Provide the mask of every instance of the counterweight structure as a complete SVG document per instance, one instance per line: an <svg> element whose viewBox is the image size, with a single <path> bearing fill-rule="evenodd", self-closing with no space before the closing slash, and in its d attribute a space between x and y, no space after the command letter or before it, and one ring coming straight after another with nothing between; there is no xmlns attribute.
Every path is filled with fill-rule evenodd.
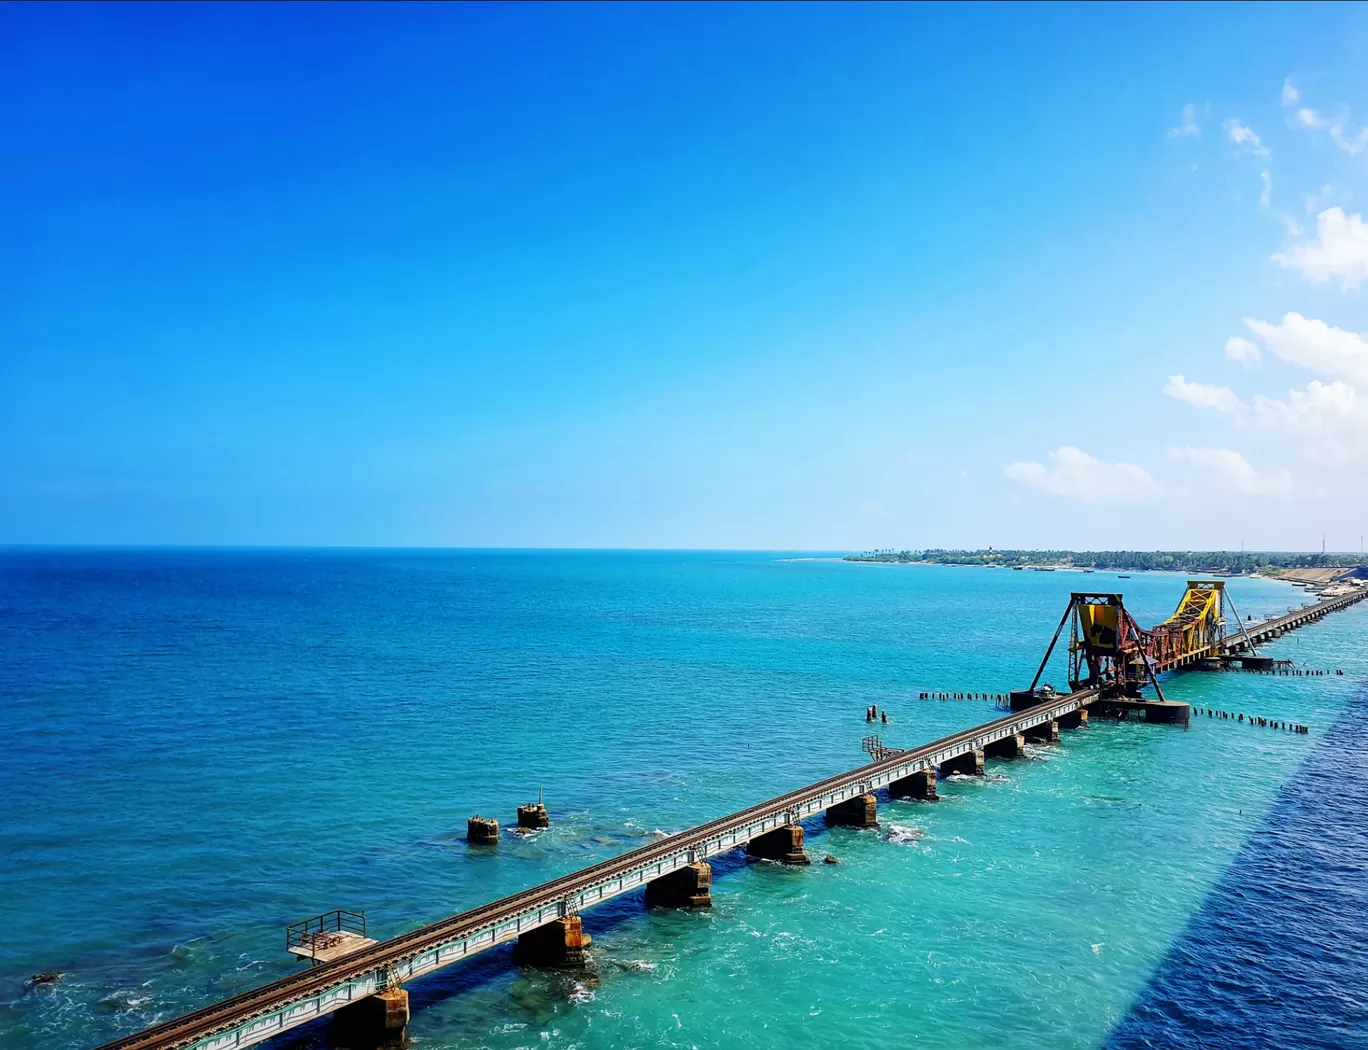
<svg viewBox="0 0 1368 1050"><path fill-rule="evenodd" d="M1069 651L1069 683L1072 690L1095 689L1105 698L1139 698L1142 686L1151 685L1162 702L1163 696L1155 675L1201 660L1214 660L1222 657L1226 623L1224 611L1228 604L1237 624L1241 621L1221 581L1188 581L1187 588L1172 617L1147 630L1140 627L1125 607L1120 593L1074 592L1029 689L1033 694L1066 624L1071 624ZM1244 634L1251 654L1257 655L1251 638Z"/></svg>

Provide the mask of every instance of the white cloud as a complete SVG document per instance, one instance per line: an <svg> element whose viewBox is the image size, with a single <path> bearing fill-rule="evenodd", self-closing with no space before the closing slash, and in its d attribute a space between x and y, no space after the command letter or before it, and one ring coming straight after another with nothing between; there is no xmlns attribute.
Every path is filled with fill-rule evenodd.
<svg viewBox="0 0 1368 1050"><path fill-rule="evenodd" d="M1297 123L1304 128L1317 129L1326 129L1330 124L1313 109L1304 107L1297 110L1296 117Z"/></svg>
<svg viewBox="0 0 1368 1050"><path fill-rule="evenodd" d="M1368 398L1359 398L1358 388L1368 388L1368 335L1334 327L1289 311L1278 323L1245 317L1244 324L1269 353L1286 362L1333 378L1328 382L1312 379L1304 389L1290 389L1285 400L1257 394L1247 406L1228 388L1186 381L1182 375L1170 376L1164 393L1192 405L1231 415L1237 424L1250 424L1285 435L1299 445L1306 460L1335 464L1368 462ZM1181 450L1170 454L1208 469L1224 471L1224 483L1241 492L1276 494L1291 484L1279 474L1263 475L1241 466L1222 450ZM1234 335L1225 344L1225 358L1246 365L1260 361L1263 352L1255 341Z"/></svg>
<svg viewBox="0 0 1368 1050"><path fill-rule="evenodd" d="M1308 214L1313 214L1334 192L1333 187L1329 184L1325 184L1318 193L1303 194L1303 200L1305 209Z"/></svg>
<svg viewBox="0 0 1368 1050"><path fill-rule="evenodd" d="M1368 150L1368 128L1360 127L1355 129L1351 123L1348 108L1343 106L1335 116L1328 116L1311 107L1298 107L1289 118L1289 124L1295 128L1328 132L1331 139L1338 148L1352 156ZM1300 99L1300 94L1291 84L1289 79L1283 83L1283 102L1286 107L1294 106Z"/></svg>
<svg viewBox="0 0 1368 1050"><path fill-rule="evenodd" d="M1247 328L1264 342L1268 349L1279 358L1323 374L1343 376L1360 385L1368 385L1368 337L1328 325L1324 321L1306 318L1296 312L1288 312L1277 324L1250 318L1243 319Z"/></svg>
<svg viewBox="0 0 1368 1050"><path fill-rule="evenodd" d="M1256 343L1238 336L1233 336L1227 340L1224 350L1227 359L1236 361L1246 366L1260 361L1261 356L1259 347Z"/></svg>
<svg viewBox="0 0 1368 1050"><path fill-rule="evenodd" d="M1183 375L1170 376L1163 392L1167 395L1200 408L1211 408L1224 413L1235 413L1241 410L1242 406L1236 394L1228 388L1187 381Z"/></svg>
<svg viewBox="0 0 1368 1050"><path fill-rule="evenodd" d="M1342 208L1337 206L1321 211L1317 217L1317 230L1314 239L1294 244L1285 252L1274 254L1272 260L1285 268L1299 270L1315 283L1324 283L1334 278L1339 278L1342 289L1347 290L1368 277L1368 226L1359 214L1346 215Z"/></svg>
<svg viewBox="0 0 1368 1050"><path fill-rule="evenodd" d="M1176 127L1169 129L1167 137L1171 139L1186 137L1200 138L1201 130L1197 122L1197 112L1195 106L1190 103L1184 106L1181 112L1181 123Z"/></svg>
<svg viewBox="0 0 1368 1050"><path fill-rule="evenodd" d="M1015 462L1004 467L1005 477L1034 489L1091 503L1139 501L1162 494L1160 486L1142 466L1122 462L1106 463L1073 446L1064 446L1048 454L1047 463L1031 462Z"/></svg>
<svg viewBox="0 0 1368 1050"><path fill-rule="evenodd" d="M1290 311L1277 323L1245 317L1245 325L1275 357L1315 372L1337 377L1329 384L1313 379L1305 389L1290 389L1286 400L1257 395L1248 410L1228 389L1188 383L1181 376L1171 377L1164 392L1195 405L1235 413L1238 422L1252 421L1261 427L1278 431L1298 441L1308 460L1336 463L1368 459L1368 403L1358 397L1356 385L1368 385L1368 335L1343 330ZM1251 341L1235 335L1226 342L1226 358L1246 364L1260 358L1260 348Z"/></svg>
<svg viewBox="0 0 1368 1050"><path fill-rule="evenodd" d="M1229 449L1184 446L1169 448L1169 455L1173 458L1192 463L1209 473L1219 487L1232 492L1245 495L1286 497L1292 491L1292 480L1290 473L1285 470L1268 473L1260 473L1239 453Z"/></svg>
<svg viewBox="0 0 1368 1050"><path fill-rule="evenodd" d="M1368 149L1368 128L1360 128L1355 132L1349 130L1347 119L1342 121L1331 121L1329 129L1331 138L1340 149L1351 155L1356 155Z"/></svg>
<svg viewBox="0 0 1368 1050"><path fill-rule="evenodd" d="M1256 155L1263 156L1271 156L1271 151L1263 145L1260 138L1253 130L1236 119L1225 120L1223 126L1229 140L1237 146L1243 148Z"/></svg>
<svg viewBox="0 0 1368 1050"><path fill-rule="evenodd" d="M1301 236L1303 231L1300 225L1292 216L1278 208L1274 208L1271 203L1272 185L1272 179L1270 170L1264 169L1260 171L1261 188L1259 203L1259 210L1263 213L1278 219L1283 225L1288 236L1295 237Z"/></svg>
<svg viewBox="0 0 1368 1050"><path fill-rule="evenodd" d="M1343 462L1368 458L1368 415L1354 388L1339 379L1327 384L1312 380L1305 390L1290 390L1287 402L1258 395L1254 400L1255 417L1262 426L1281 431L1302 441L1306 457L1314 461Z"/></svg>

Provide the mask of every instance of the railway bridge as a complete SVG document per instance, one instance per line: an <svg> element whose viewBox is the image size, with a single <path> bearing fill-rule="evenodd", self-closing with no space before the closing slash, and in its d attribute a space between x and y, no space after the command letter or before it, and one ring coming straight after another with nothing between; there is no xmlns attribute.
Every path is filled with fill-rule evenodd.
<svg viewBox="0 0 1368 1050"><path fill-rule="evenodd" d="M1253 652L1256 643L1327 615L1367 596L1368 587L1232 634L1220 633L1219 588L1191 583L1174 617L1146 633L1135 626L1117 595L1075 594L1050 644L1051 652L1067 620L1075 620L1070 655L1072 692L1058 694L1032 688L1012 694L1014 711L1000 718L908 750L887 749L873 736L864 741L872 762L405 934L378 943L361 938L353 951L284 978L109 1043L99 1050L239 1050L334 1013L344 1043L359 1046L401 1042L409 1014L405 983L509 941L517 941L516 959L534 965L560 966L581 964L587 940L579 913L614 897L644 889L647 902L669 906L698 906L710 903L710 858L742 847L752 856L790 864L807 864L802 821L822 814L830 825L870 826L876 822L877 791L885 788L890 796L935 801L938 775L983 774L985 758L1020 756L1027 740L1058 741L1060 731L1087 725L1089 709L1107 710L1109 705L1145 706L1150 721L1186 721L1170 716L1172 708L1137 699L1140 674L1158 687L1155 674L1206 659Z"/></svg>

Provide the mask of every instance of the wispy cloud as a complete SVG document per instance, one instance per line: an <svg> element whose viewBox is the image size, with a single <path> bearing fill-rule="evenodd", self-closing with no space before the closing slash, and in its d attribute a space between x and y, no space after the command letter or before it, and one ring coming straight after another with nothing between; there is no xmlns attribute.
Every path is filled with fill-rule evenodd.
<svg viewBox="0 0 1368 1050"><path fill-rule="evenodd" d="M1338 206L1322 211L1317 217L1317 230L1314 238L1293 245L1284 252L1273 254L1272 260L1285 268L1298 270L1315 283L1324 283L1337 278L1343 290L1348 290L1368 278L1368 226L1358 213L1348 215Z"/></svg>
<svg viewBox="0 0 1368 1050"><path fill-rule="evenodd" d="M1294 217L1282 210L1273 206L1272 201L1273 182L1271 172L1268 168L1260 171L1261 190L1259 201L1259 208L1262 213L1277 219L1281 222L1287 235L1291 237L1300 237L1304 230Z"/></svg>
<svg viewBox="0 0 1368 1050"><path fill-rule="evenodd" d="M1224 349L1225 357L1246 366L1259 363L1261 356L1260 347L1255 343L1239 336L1233 336L1227 340Z"/></svg>
<svg viewBox="0 0 1368 1050"><path fill-rule="evenodd" d="M1046 463L1019 460L1004 467L1005 477L1036 490L1089 503L1136 502L1163 494L1161 487L1143 467L1123 462L1107 463L1073 446L1064 446L1048 454Z"/></svg>
<svg viewBox="0 0 1368 1050"><path fill-rule="evenodd" d="M1241 149L1258 156L1271 156L1271 151L1262 142L1259 136L1248 126L1236 119L1232 118L1224 122L1223 127L1229 140Z"/></svg>
<svg viewBox="0 0 1368 1050"><path fill-rule="evenodd" d="M1243 407L1237 395L1229 388L1187 381L1183 375L1169 376L1163 392L1168 396L1200 408L1208 408L1225 413L1235 413L1240 411Z"/></svg>
<svg viewBox="0 0 1368 1050"><path fill-rule="evenodd" d="M1368 150L1368 128L1362 127L1355 128L1350 122L1347 110L1333 117L1328 117L1311 108L1299 108L1296 113L1294 124L1304 129L1327 131L1331 139L1338 148L1351 155L1356 155Z"/></svg>
<svg viewBox="0 0 1368 1050"><path fill-rule="evenodd" d="M1221 488L1238 494L1253 496L1287 497L1292 491L1292 476L1287 470L1264 473L1257 470L1243 455L1231 449L1182 446L1168 449L1170 457L1190 463L1200 468Z"/></svg>
<svg viewBox="0 0 1368 1050"><path fill-rule="evenodd" d="M1201 129L1197 121L1197 111L1194 104L1188 103L1182 108L1180 124L1167 132L1167 137L1171 139L1190 137L1201 138Z"/></svg>
<svg viewBox="0 0 1368 1050"><path fill-rule="evenodd" d="M1302 96L1288 78L1283 82L1282 99L1284 107L1290 110L1288 122L1293 128L1327 132L1335 145L1347 154L1356 155L1368 149L1368 128L1354 126L1351 121L1348 106L1341 106L1334 116L1329 116L1311 107L1298 105Z"/></svg>
<svg viewBox="0 0 1368 1050"><path fill-rule="evenodd" d="M1254 398L1254 418L1259 425L1282 432L1300 442L1307 460L1338 463L1368 459L1368 413L1353 387L1338 379L1328 384L1313 380L1302 390L1290 389L1286 401L1259 395Z"/></svg>
<svg viewBox="0 0 1368 1050"><path fill-rule="evenodd" d="M1311 380L1304 389L1290 389L1285 400L1257 394L1248 407L1226 388L1186 382L1181 376L1171 377L1164 392L1191 404L1232 414L1238 423L1249 423L1285 434L1299 443L1308 460L1341 463L1368 459L1368 403L1359 397L1356 386L1368 385L1368 337L1289 311L1278 323L1245 317L1245 326L1275 358L1333 378L1330 382ZM1258 344L1236 335L1226 342L1226 357L1244 363L1260 358Z"/></svg>
<svg viewBox="0 0 1368 1050"><path fill-rule="evenodd" d="M1246 327L1266 344L1270 351L1281 359L1310 370L1333 376L1341 376L1357 384L1368 385L1368 336L1332 326L1321 320L1307 318L1296 312L1289 312L1277 323L1250 318L1244 320Z"/></svg>

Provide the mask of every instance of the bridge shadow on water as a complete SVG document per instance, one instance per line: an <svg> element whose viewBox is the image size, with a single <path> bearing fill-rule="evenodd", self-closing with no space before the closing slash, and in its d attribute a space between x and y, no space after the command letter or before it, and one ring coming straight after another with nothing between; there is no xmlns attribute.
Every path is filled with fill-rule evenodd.
<svg viewBox="0 0 1368 1050"><path fill-rule="evenodd" d="M1368 692L1360 692L1281 792L1269 814L1178 939L1144 991L1106 1041L1107 1050L1170 1047L1368 1050Z"/></svg>

